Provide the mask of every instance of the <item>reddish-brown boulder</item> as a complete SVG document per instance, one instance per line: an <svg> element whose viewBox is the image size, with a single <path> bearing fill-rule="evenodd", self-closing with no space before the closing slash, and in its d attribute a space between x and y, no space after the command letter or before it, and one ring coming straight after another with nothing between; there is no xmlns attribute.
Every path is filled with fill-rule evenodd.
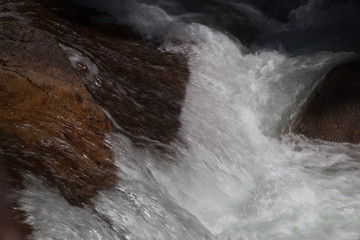
<svg viewBox="0 0 360 240"><path fill-rule="evenodd" d="M84 80L85 85L93 96L96 102L110 113L121 129L114 127L114 131L120 131L132 139L137 144L146 144L159 142L167 144L177 138L177 134L181 124L179 119L189 77L189 73L186 55L168 53L160 50L153 44L142 40L126 27L113 24L97 23L91 20L98 16L96 10L83 7L73 4L63 4L67 1L57 0L45 1L39 0L46 8L36 5L30 5L22 11L33 11L34 19L31 23L48 31L63 41L65 45L77 49L95 63L98 70L96 79L88 79L89 73L87 67L80 67L76 69L78 73ZM86 18L79 15L79 11L86 12ZM59 28L54 22L60 22Z"/></svg>
<svg viewBox="0 0 360 240"><path fill-rule="evenodd" d="M96 64L98 71L95 79L89 79L89 69L80 63L75 71L82 77L87 88L94 98L96 102L109 112L120 127L114 127L114 131L119 131L131 138L136 145L151 145L151 149L155 145L159 146L158 142L167 144L177 138L181 124L179 119L189 77L189 72L186 55L169 53L159 50L157 46L143 39L128 27L109 23L101 23L92 20L103 15L95 10L80 6L68 1L56 0L45 1L41 0L30 1L21 1L16 11L26 14L31 20L31 25L49 32L64 45L76 49Z"/></svg>
<svg viewBox="0 0 360 240"><path fill-rule="evenodd" d="M360 143L360 130L359 126L360 120L360 62L354 61L348 63L342 64L332 69L318 86L293 123L291 128L294 133L298 134L302 134L310 138L328 140L326 141Z"/></svg>
<svg viewBox="0 0 360 240"><path fill-rule="evenodd" d="M18 176L18 172L29 170L33 173L44 177L52 184L57 187L68 201L75 205L89 204L91 197L95 195L97 191L112 186L115 180L115 167L113 163L111 150L103 141L105 137L105 133L111 129L111 125L100 107L96 104L79 77L74 73L67 58L58 44L50 34L35 28L13 22L5 22L0 24L0 155L4 160L5 166L11 174Z"/></svg>

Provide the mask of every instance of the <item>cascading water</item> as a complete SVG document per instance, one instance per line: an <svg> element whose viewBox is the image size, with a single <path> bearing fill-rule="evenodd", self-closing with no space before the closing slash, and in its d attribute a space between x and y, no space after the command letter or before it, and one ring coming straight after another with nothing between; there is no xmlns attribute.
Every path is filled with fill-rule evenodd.
<svg viewBox="0 0 360 240"><path fill-rule="evenodd" d="M43 186L39 180L29 175L26 181L27 189L20 192L21 208L31 214L29 219L35 230L34 239L335 239L360 239L360 161L360 149L358 145L340 144L311 140L290 134L282 135L282 131L309 96L316 85L333 66L358 56L356 52L347 50L353 45L338 46L338 39L327 42L321 50L318 45L301 44L301 38L291 43L285 41L295 40L289 33L301 31L308 33L317 29L325 22L327 12L334 13L335 8L330 6L320 13L321 19L310 23L303 20L306 15L325 5L324 1L312 1L292 11L289 24L267 19L259 10L248 4L231 1L235 5L246 7L241 10L251 16L263 34L250 50L232 36L199 23L184 23L184 15L193 16L184 6L176 16L166 13L180 7L178 2L170 1L166 4L160 1L126 1L125 7L116 1L105 1L101 3L86 3L108 12L121 23L131 24L150 38L159 39L163 42L161 50L184 53L189 57L189 66L191 73L181 117L182 126L179 133L179 140L170 144L171 153L162 153L146 148L138 148L126 137L120 134L113 134L108 137L108 142L114 151L121 181L114 188L103 192L96 198L94 207L82 209L70 205L55 191ZM97 76L99 70L86 54L70 47L62 46L74 67L86 67L89 72L86 80L97 84ZM341 5L340 12L350 9L352 15L358 14L351 6L351 1L346 5ZM118 13L125 9L132 14L125 16ZM359 39L354 34L350 34L350 40ZM263 30L271 25L274 29ZM216 4L229 4L220 1ZM358 26L354 21L351 26ZM334 52L330 49L343 50Z"/></svg>

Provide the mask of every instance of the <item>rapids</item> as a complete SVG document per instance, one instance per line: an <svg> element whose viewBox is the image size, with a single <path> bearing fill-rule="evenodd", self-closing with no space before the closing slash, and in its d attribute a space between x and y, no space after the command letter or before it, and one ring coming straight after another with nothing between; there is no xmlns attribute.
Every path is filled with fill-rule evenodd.
<svg viewBox="0 0 360 240"><path fill-rule="evenodd" d="M178 1L123 1L77 1L83 4L100 9L120 23L131 25L150 39L162 42L160 50L186 54L189 58L190 78L180 119L182 124L178 139L166 147L172 150L166 153L150 148L137 148L130 139L121 134L110 134L107 141L115 154L120 182L112 189L101 192L92 208L81 209L68 204L56 190L45 187L40 180L29 174L26 179L26 189L19 192L21 208L30 214L28 221L34 226L34 239L242 239L246 240L281 239L360 239L360 146L351 144L326 142L283 133L283 129L296 114L318 83L334 65L359 57L354 43L360 39L354 29L359 26L359 10L353 1L337 6L327 5L325 1L309 1L287 9L288 22L280 21L259 6L243 1L213 1L219 6L231 5L239 9L260 31L259 37L251 47L245 47L235 35L214 24L206 25L206 19L213 24L215 13L199 9ZM61 45L75 68L84 67L90 72L84 80L97 85L99 70L86 51ZM199 15L204 19L200 22L195 21ZM338 30L342 31L336 36L331 35ZM335 20L338 24L331 28ZM319 29L326 29L321 34Z"/></svg>

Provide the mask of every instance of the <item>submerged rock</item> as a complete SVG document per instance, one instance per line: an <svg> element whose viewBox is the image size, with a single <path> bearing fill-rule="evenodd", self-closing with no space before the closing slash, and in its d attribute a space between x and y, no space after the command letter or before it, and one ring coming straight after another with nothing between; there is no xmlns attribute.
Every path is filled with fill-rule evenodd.
<svg viewBox="0 0 360 240"><path fill-rule="evenodd" d="M360 143L360 129L358 125L360 122L360 61L354 61L337 66L331 70L318 86L293 123L291 130L297 134L302 134L310 138L321 139L328 141L341 142Z"/></svg>
<svg viewBox="0 0 360 240"><path fill-rule="evenodd" d="M20 176L26 170L45 178L52 184L57 187L66 199L72 204L76 205L89 204L91 198L100 190L112 186L115 181L115 167L113 163L111 149L104 143L105 133L111 130L111 125L100 107L96 104L79 77L74 73L68 59L50 33L32 27L12 22L2 22L0 28L0 157L4 159L4 165L13 175Z"/></svg>

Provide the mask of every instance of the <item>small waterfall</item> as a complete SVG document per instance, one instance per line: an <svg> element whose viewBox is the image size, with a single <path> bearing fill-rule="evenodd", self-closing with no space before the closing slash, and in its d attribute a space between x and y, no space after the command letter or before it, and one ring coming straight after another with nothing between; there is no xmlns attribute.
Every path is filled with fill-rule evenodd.
<svg viewBox="0 0 360 240"><path fill-rule="evenodd" d="M55 190L45 187L40 180L29 174L26 178L26 189L19 192L21 208L30 214L29 220L35 229L34 239L214 239L334 239L357 239L360 235L360 161L360 150L358 145L325 142L282 133L283 129L296 114L317 85L330 69L338 64L358 57L354 43L359 40L359 34L353 31L359 24L359 10L355 1L335 4L324 1L299 1L298 5L285 4L283 10L288 18L287 22L269 13L269 6L259 1L252 5L250 1L211 1L198 5L185 1L127 0L122 2L114 0L98 1L82 1L77 2L105 11L120 24L131 25L150 39L160 42L162 51L186 54L189 59L190 78L180 119L182 124L178 140L170 144L171 151L166 153L147 148L139 148L128 138L118 133L110 134L107 140L115 155L120 180L114 188L102 192L95 200L94 207L81 209L70 205ZM236 32L232 32L221 22L216 24L216 11L210 10L217 6L219 13L228 9L237 9L230 19L246 19L259 34L250 48L244 45ZM83 80L97 85L99 69L86 52L62 45L74 68L85 67L90 71ZM331 37L334 31L346 28L343 38L339 35ZM336 16L337 25L328 16Z"/></svg>

